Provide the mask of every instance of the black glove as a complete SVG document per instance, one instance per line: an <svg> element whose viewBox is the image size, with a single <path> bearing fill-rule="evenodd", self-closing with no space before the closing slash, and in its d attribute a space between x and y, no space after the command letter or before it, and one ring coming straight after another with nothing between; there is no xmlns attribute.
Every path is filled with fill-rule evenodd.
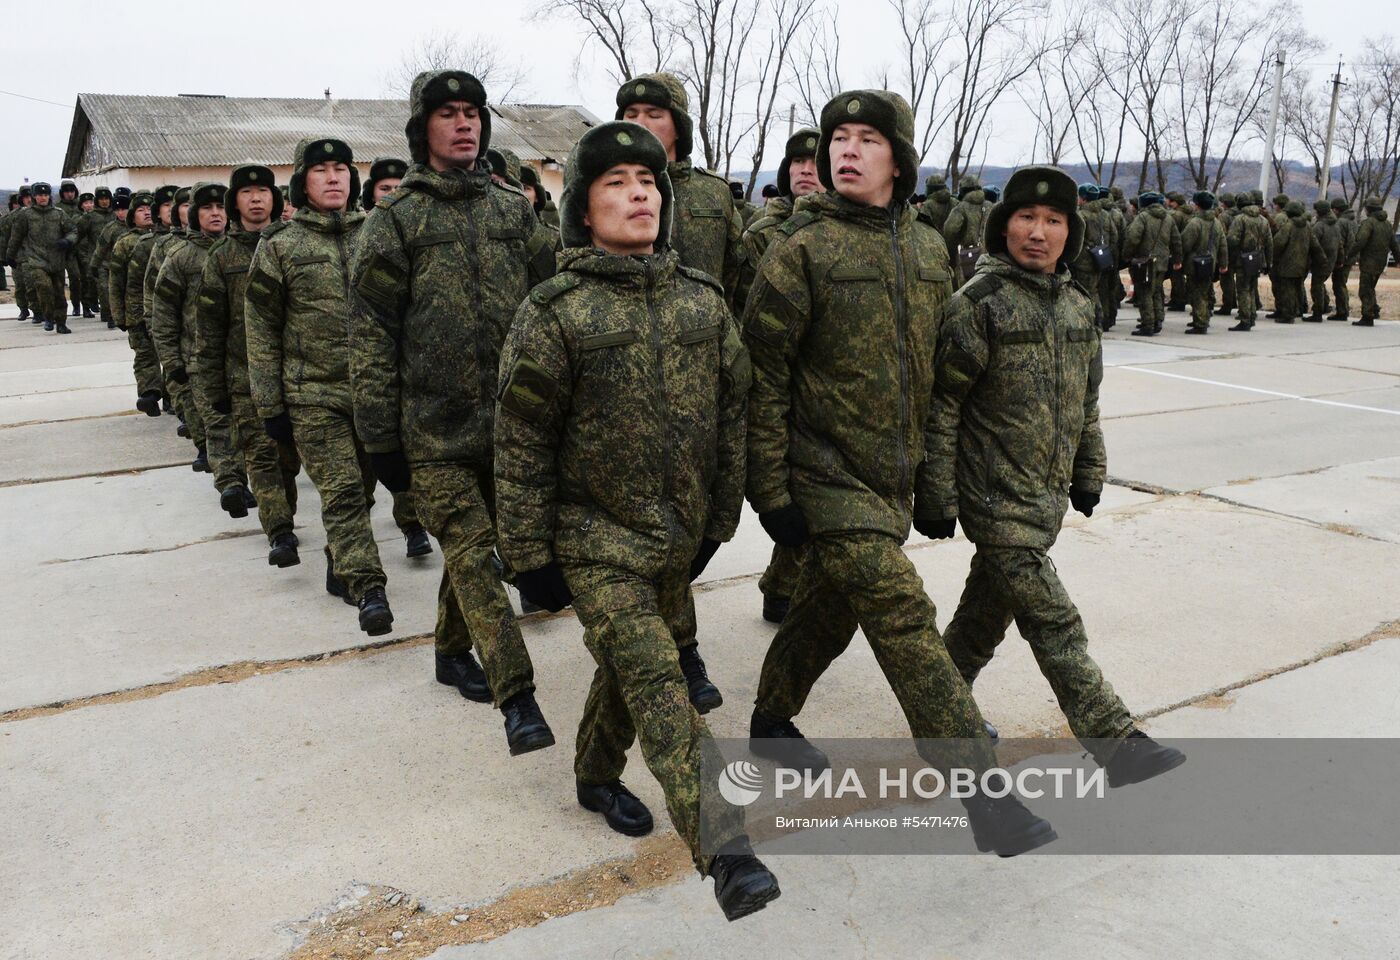
<svg viewBox="0 0 1400 960"><path fill-rule="evenodd" d="M189 383L189 377L185 367L174 367L167 371L167 376L175 383L183 385Z"/></svg>
<svg viewBox="0 0 1400 960"><path fill-rule="evenodd" d="M795 548L804 544L810 537L809 528L800 508L793 502L779 509L758 514L760 523L773 541L781 546Z"/></svg>
<svg viewBox="0 0 1400 960"><path fill-rule="evenodd" d="M284 412L273 417L264 419L265 431L269 437L277 441L288 443L293 442L293 432L292 423L288 414Z"/></svg>
<svg viewBox="0 0 1400 960"><path fill-rule="evenodd" d="M66 254L74 244L74 241L65 237L56 241L55 245L57 249Z"/></svg>
<svg viewBox="0 0 1400 960"><path fill-rule="evenodd" d="M231 398L226 397L222 399L215 401L211 404L213 410L218 413L227 416L232 414L232 407Z"/></svg>
<svg viewBox="0 0 1400 960"><path fill-rule="evenodd" d="M916 515L913 521L914 528L921 534L932 539L948 539L954 537L956 530L956 518L926 518Z"/></svg>
<svg viewBox="0 0 1400 960"><path fill-rule="evenodd" d="M394 493L402 493L409 490L411 483L411 474L409 465L401 449L385 453L369 453L374 476L388 489Z"/></svg>
<svg viewBox="0 0 1400 960"><path fill-rule="evenodd" d="M692 582L700 576L721 545L719 541L708 538L702 538L699 547L690 567L690 578Z"/></svg>
<svg viewBox="0 0 1400 960"><path fill-rule="evenodd" d="M517 572L515 576L515 585L525 599L551 612L557 612L572 604L573 596L562 574L562 570L556 561L552 560L544 566L534 570Z"/></svg>
<svg viewBox="0 0 1400 960"><path fill-rule="evenodd" d="M1069 493L1070 499L1073 509L1087 517L1091 517L1095 506L1100 502L1100 493L1087 491L1071 487Z"/></svg>

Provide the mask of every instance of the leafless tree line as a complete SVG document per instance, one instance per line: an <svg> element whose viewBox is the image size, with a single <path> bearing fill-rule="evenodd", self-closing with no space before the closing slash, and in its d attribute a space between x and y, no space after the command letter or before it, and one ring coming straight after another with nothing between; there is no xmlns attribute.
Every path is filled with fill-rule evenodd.
<svg viewBox="0 0 1400 960"><path fill-rule="evenodd" d="M1131 190L1162 189L1184 178L1198 189L1221 189L1242 151L1260 155L1278 55L1286 64L1278 139L1271 162L1280 189L1293 169L1283 158L1309 161L1319 183L1331 88L1317 65L1322 43L1302 30L1296 0L1268 0L1256 5L1220 0L883 0L861 15L887 40L887 61L853 69L837 25L836 0L536 0L531 14L539 21L578 29L581 65L600 66L616 83L664 68L683 78L696 122L697 162L753 186L773 143L782 143L789 121L815 125L821 108L838 91L854 86L878 86L902 93L915 111L915 146L922 158L952 178L980 170L1002 124L1018 144L1031 132L1030 161L1086 166L1092 179ZM1400 52L1391 40L1366 41L1344 89L1333 154L1334 180L1348 198L1371 193L1391 195L1400 179ZM421 65L466 54L500 100L521 89L526 74L482 42L445 38L406 59L395 79L402 88Z"/></svg>

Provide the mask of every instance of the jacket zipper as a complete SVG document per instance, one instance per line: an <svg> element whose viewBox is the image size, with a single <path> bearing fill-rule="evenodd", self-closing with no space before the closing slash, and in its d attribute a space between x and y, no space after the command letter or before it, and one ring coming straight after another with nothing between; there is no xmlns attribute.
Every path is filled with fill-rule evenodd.
<svg viewBox="0 0 1400 960"><path fill-rule="evenodd" d="M475 357L477 369L478 389L477 409L488 419L494 412L495 383L493 373L487 360L486 333L483 326L486 321L482 297L482 272L477 227L473 209L473 202L469 190L462 200L469 235L467 239L468 258L471 268L474 315L477 325L473 332L475 339ZM489 204L489 197L483 195L483 200ZM491 432L487 429L487 439L489 443Z"/></svg>
<svg viewBox="0 0 1400 960"><path fill-rule="evenodd" d="M660 494L664 506L670 495L671 483L671 424L669 406L667 398L662 342L659 322L655 307L654 294L655 279L652 259L648 258L645 265L645 299L650 327L658 394L657 404L661 422L662 444L661 458L662 472L662 482ZM665 515L669 518L670 512L667 507Z"/></svg>
<svg viewBox="0 0 1400 960"><path fill-rule="evenodd" d="M1054 408L1054 429L1051 436L1052 442L1052 450L1047 470L1046 483L1048 489L1054 476L1061 445L1062 371L1061 352L1057 320L1058 307L1059 277L1052 277L1050 281L1050 306L1049 331L1054 369L1054 394L1052 401Z"/></svg>
<svg viewBox="0 0 1400 960"><path fill-rule="evenodd" d="M907 337L907 319L904 298L904 268L898 240L898 212L890 211L890 235L895 268L895 283L894 300L897 334L897 349L900 389L900 429L898 455L899 477L899 493L902 497L909 488L909 454L907 450L909 410L908 362L906 345Z"/></svg>

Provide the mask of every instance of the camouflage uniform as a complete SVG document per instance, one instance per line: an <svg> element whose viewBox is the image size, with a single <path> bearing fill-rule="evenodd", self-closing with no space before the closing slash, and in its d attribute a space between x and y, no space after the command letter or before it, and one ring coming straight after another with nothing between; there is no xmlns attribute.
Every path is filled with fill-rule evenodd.
<svg viewBox="0 0 1400 960"><path fill-rule="evenodd" d="M1180 267L1176 266L1178 258L1170 268L1167 274L1170 290L1166 309L1174 311L1184 311L1186 307L1186 278L1184 261ZM1191 215L1184 207L1185 201L1184 194L1174 191L1166 194L1166 199L1175 205L1167 208L1168 215L1173 221L1178 233L1184 232Z"/></svg>
<svg viewBox="0 0 1400 960"><path fill-rule="evenodd" d="M61 183L56 199L55 205L64 212L75 234L75 244L64 254L64 268L59 281L60 294L63 289L63 273L67 276L68 299L71 303L71 312L75 317L81 313L81 303L84 281L77 243L81 238L81 226L84 215L76 185L72 180L66 180ZM70 190L75 194L71 200L63 199L61 195L66 190ZM65 313L69 312L69 304L65 302Z"/></svg>
<svg viewBox="0 0 1400 960"><path fill-rule="evenodd" d="M1332 291L1335 309L1329 319L1338 320L1349 320L1349 304L1350 306L1348 283L1351 265L1347 258L1347 253L1358 229L1354 212L1342 198L1334 198L1331 202L1332 209L1337 217L1340 238L1338 259L1332 274Z"/></svg>
<svg viewBox="0 0 1400 960"><path fill-rule="evenodd" d="M926 182L926 198L919 208L919 218L942 233L953 206L951 194L946 184L946 178L942 175L931 175Z"/></svg>
<svg viewBox="0 0 1400 960"><path fill-rule="evenodd" d="M41 206L35 204L16 212L10 231L5 259L16 262L23 274L34 311L46 320L65 326L66 304L63 293L63 273L68 255L57 246L62 239L75 244L77 237L77 225L62 209L52 204Z"/></svg>
<svg viewBox="0 0 1400 960"><path fill-rule="evenodd" d="M1345 252L1339 222L1329 203L1325 200L1315 203L1316 220L1311 227L1322 251L1322 259L1311 264L1311 290L1312 308L1311 321L1321 321L1328 307L1327 281L1334 273Z"/></svg>
<svg viewBox="0 0 1400 960"><path fill-rule="evenodd" d="M97 269L94 258L100 236L105 229L115 218L110 206L106 208L98 206L95 199L93 208L81 215L77 252L83 285L81 298L84 314L95 314L101 312ZM110 192L98 191L104 197L110 199Z"/></svg>
<svg viewBox="0 0 1400 960"><path fill-rule="evenodd" d="M1301 202L1291 201L1286 209L1287 219L1274 236L1271 276L1277 315L1276 322L1291 323L1305 312L1306 306L1301 298L1302 284L1311 264L1323 260L1322 249L1306 220Z"/></svg>
<svg viewBox="0 0 1400 960"><path fill-rule="evenodd" d="M1127 240L1128 222L1124 211L1127 205L1122 196L1121 188L1113 186L1105 193L1101 190L1101 202L1113 225L1115 240L1115 268L1100 275L1100 299L1105 311L1105 329L1115 325L1119 307L1127 292L1122 283L1121 271L1125 264L1124 248Z"/></svg>
<svg viewBox="0 0 1400 960"><path fill-rule="evenodd" d="M700 851L700 754L711 734L690 701L677 650L677 635L694 629L689 597L690 565L703 538L723 543L733 536L742 509L745 405L750 379L749 361L720 286L712 276L680 264L678 254L663 247L675 202L665 175L665 154L656 138L631 123L609 123L586 133L569 159L561 225L566 245L558 276L536 287L516 314L504 351L494 439L502 557L517 570L536 570L555 560L562 566L590 652L597 663L576 742L575 773L581 784L605 784L622 776L628 749L639 735L645 763L663 788L670 817L703 876L712 858ZM659 251L647 257L615 256L593 248L583 220L589 183L617 162L643 162L654 171L662 198Z"/></svg>
<svg viewBox="0 0 1400 960"><path fill-rule="evenodd" d="M1097 496L1104 482L1107 462L1096 402L1102 374L1101 338L1089 300L1063 270L1054 276L1026 271L1012 260L1000 235L1004 220L987 228L992 255L980 262L977 276L950 300L939 336L935 370L934 409L916 503L919 514L957 519L977 549L960 604L944 635L948 651L969 686L990 659L1013 619L1032 649L1075 735L1082 739L1123 737L1134 729L1130 715L1089 656L1084 626L1046 553L1058 536L1071 488ZM1019 170L1008 184L1008 207L1023 174L1052 184L1062 176L1065 206L1072 202L1072 180L1054 167ZM1066 249L1067 256L1082 240L1073 225Z"/></svg>
<svg viewBox="0 0 1400 960"><path fill-rule="evenodd" d="M0 216L0 291L9 290L6 269L8 265L6 256L8 245L9 230L13 223L12 218L17 211L22 208L18 197L12 194L9 202L10 206L7 212Z"/></svg>
<svg viewBox="0 0 1400 960"><path fill-rule="evenodd" d="M372 588L382 588L386 583L370 521L370 506L366 492L371 483L361 465L362 452L354 429L347 336L350 259L355 237L366 216L358 210L322 212L307 204L300 181L305 175L308 148L335 159L349 151L340 143L316 140L298 144L291 201L298 210L291 220L273 224L263 232L249 269L244 311L250 388L257 415L265 421L286 414L290 419L297 448L308 475L319 491L332 568L357 602ZM359 198L358 175L352 165L348 204Z"/></svg>
<svg viewBox="0 0 1400 960"><path fill-rule="evenodd" d="M371 454L400 454L407 462L420 521L441 543L447 572L469 634L468 643L454 643L442 621L437 635L447 646L477 646L497 705L534 688L532 666L508 599L492 565L495 533L491 435L501 344L515 310L533 285L553 275L553 243L519 188L494 184L487 169L438 171L427 165L426 135L410 137L414 161L397 190L381 199L357 241L352 270L351 368L356 429ZM482 150L491 138L484 92L470 75L455 70L421 74L414 82L410 126L416 129L447 95L448 83L465 99L477 94L483 107Z"/></svg>
<svg viewBox="0 0 1400 960"><path fill-rule="evenodd" d="M1223 263L1216 266L1223 266L1224 272L1219 274L1218 279L1221 295L1221 305L1215 312L1220 315L1228 315L1236 309L1238 301L1233 259L1230 254L1227 238L1227 255ZM1238 210L1235 205L1235 195L1223 192L1218 198L1217 217L1227 237L1234 219L1238 216Z"/></svg>
<svg viewBox="0 0 1400 960"><path fill-rule="evenodd" d="M1160 330L1164 317L1164 298L1163 283L1169 269L1181 259L1181 236L1173 219L1158 200L1149 202L1148 197L1160 198L1160 194L1145 194L1139 198L1139 212L1129 226L1124 246L1124 259L1130 262L1135 259L1147 258L1141 282L1136 283L1135 291L1140 312L1139 329L1134 332L1150 335Z"/></svg>
<svg viewBox="0 0 1400 960"><path fill-rule="evenodd" d="M957 288L964 280L964 263L970 253L980 255L984 241L983 232L986 216L990 207L976 177L964 174L960 182L959 199L947 216L942 232L951 259L953 289Z"/></svg>
<svg viewBox="0 0 1400 960"><path fill-rule="evenodd" d="M247 478L239 459L231 455L229 416L200 403L190 379L199 371L196 350L196 316L205 261L209 250L218 239L201 232L196 221L181 240L168 244L152 288L151 311L148 323L173 404L183 412L193 440L198 426L197 448L213 450L211 460L216 488L221 492L234 485L246 486ZM195 191L221 185L199 184ZM191 204L190 215L192 221L198 214ZM152 265L156 262L153 248Z"/></svg>
<svg viewBox="0 0 1400 960"><path fill-rule="evenodd" d="M1100 326L1107 324L1107 306L1099 303L1097 295L1101 286L1101 274L1112 272L1112 270L1101 270L1096 264L1090 251L1092 247L1101 245L1113 253L1118 245L1113 222L1103 203L1097 199L1097 187L1091 183L1079 186L1079 196L1088 200L1079 206L1079 214L1086 226L1086 240L1080 253L1070 264L1070 270L1075 280L1095 301Z"/></svg>
<svg viewBox="0 0 1400 960"><path fill-rule="evenodd" d="M296 477L301 465L293 444L280 443L267 435L254 407L249 379L245 325L245 296L249 270L260 235L241 229L236 220L237 211L231 190L224 203L230 209L231 231L210 247L204 265L196 318L194 388L209 409L227 408L230 421L230 449L242 458L251 491L258 502L258 519L270 545L279 534L292 532L296 503ZM272 223L280 222L280 195L274 191Z"/></svg>
<svg viewBox="0 0 1400 960"><path fill-rule="evenodd" d="M914 189L913 175L898 177L890 208L859 205L834 192L828 148L834 128L842 122L869 123L890 138L899 171L917 171L912 112L901 96L883 91L843 92L823 109L818 163L821 180L833 192L807 197L806 208L783 224L760 268L744 317L744 333L755 367L748 422L748 499L760 516L796 506L811 534L802 549L802 571L791 606L764 659L756 702L759 711L779 721L796 716L823 670L848 647L858 626L862 629L916 736L986 738L980 713L943 647L935 622L936 612L902 546L908 535L933 385L933 355L942 309L952 289L947 250L936 230L919 220L905 202Z"/></svg>
<svg viewBox="0 0 1400 960"><path fill-rule="evenodd" d="M1197 193L1198 211L1190 217L1182 237L1182 257L1186 274L1186 292L1191 315L1190 328L1202 331L1208 330L1212 313L1212 300L1214 280L1228 261L1227 231L1218 218L1214 208L1215 198L1207 193ZM1197 256L1210 258L1209 277L1198 280L1193 274L1192 258Z"/></svg>
<svg viewBox="0 0 1400 960"><path fill-rule="evenodd" d="M1378 197L1369 197L1365 203L1367 217L1358 225L1356 233L1347 249L1347 263L1359 263L1360 277L1361 325L1372 325L1380 316L1375 290L1380 276L1386 268L1389 256L1400 258L1400 253L1393 228Z"/></svg>
<svg viewBox="0 0 1400 960"><path fill-rule="evenodd" d="M1237 274L1236 284L1239 328L1250 329L1256 321L1258 305L1257 283L1258 274L1246 275L1241 265L1243 254L1254 252L1262 254L1261 272L1268 269L1272 254L1272 241L1270 227L1259 206L1250 201L1234 219L1230 227L1227 239L1231 260L1235 266Z"/></svg>
<svg viewBox="0 0 1400 960"><path fill-rule="evenodd" d="M98 233L92 257L93 271L98 288L98 297L100 305L100 317L111 327L117 326L111 307L109 285L109 269L113 248L118 239L130 231L126 224L125 214L119 215L114 214L113 218ZM130 202L128 198L119 201L123 203Z"/></svg>

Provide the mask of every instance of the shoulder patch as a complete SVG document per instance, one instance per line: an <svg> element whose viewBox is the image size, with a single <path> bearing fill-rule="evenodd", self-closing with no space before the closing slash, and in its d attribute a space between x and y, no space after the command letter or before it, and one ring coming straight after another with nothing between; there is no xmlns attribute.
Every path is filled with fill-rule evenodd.
<svg viewBox="0 0 1400 960"><path fill-rule="evenodd" d="M388 208L393 206L408 196L413 191L401 185L396 187L389 193L379 198L374 205L377 208Z"/></svg>
<svg viewBox="0 0 1400 960"><path fill-rule="evenodd" d="M704 271L684 265L678 264L677 270L683 275L691 279L705 284L713 288L722 297L726 296L722 283Z"/></svg>
<svg viewBox="0 0 1400 960"><path fill-rule="evenodd" d="M1071 278L1069 286L1076 290L1092 303L1095 299L1094 295L1089 292L1078 280Z"/></svg>
<svg viewBox="0 0 1400 960"><path fill-rule="evenodd" d="M957 290L957 295L962 296L975 303L980 302L992 296L1002 288L1003 279L993 274L979 273Z"/></svg>
<svg viewBox="0 0 1400 960"><path fill-rule="evenodd" d="M529 201L522 189L508 183L499 183L492 179L491 186L505 191L520 197Z"/></svg>
<svg viewBox="0 0 1400 960"><path fill-rule="evenodd" d="M787 236L791 236L799 230L819 220L820 214L811 210L802 210L789 217L778 229L782 233Z"/></svg>
<svg viewBox="0 0 1400 960"><path fill-rule="evenodd" d="M530 298L533 303L541 306L546 305L559 296L577 286L582 282L580 277L572 272L565 271L557 274L549 279L538 284L531 290Z"/></svg>
<svg viewBox="0 0 1400 960"><path fill-rule="evenodd" d="M231 239L231 235L225 234L217 239L209 248L207 255L212 256L226 246Z"/></svg>
<svg viewBox="0 0 1400 960"><path fill-rule="evenodd" d="M260 236L263 239L268 239L275 236L287 228L291 221L280 221L270 225L262 230Z"/></svg>

